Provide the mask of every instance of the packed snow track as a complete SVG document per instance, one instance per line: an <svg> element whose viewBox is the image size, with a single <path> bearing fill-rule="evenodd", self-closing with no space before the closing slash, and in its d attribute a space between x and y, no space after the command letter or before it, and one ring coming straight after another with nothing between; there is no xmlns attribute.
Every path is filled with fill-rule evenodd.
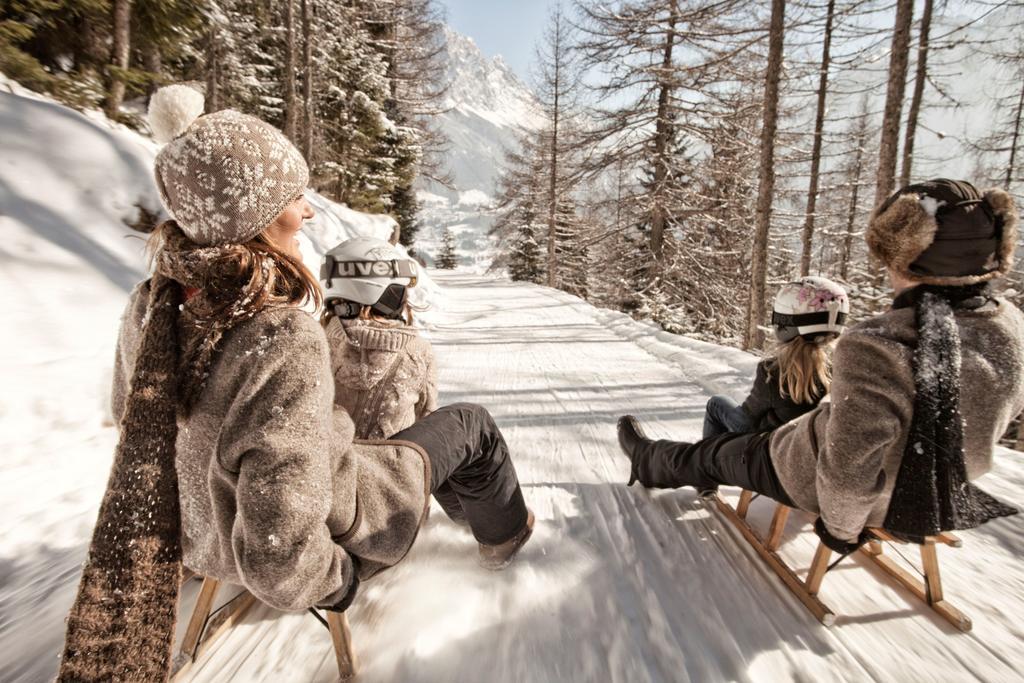
<svg viewBox="0 0 1024 683"><path fill-rule="evenodd" d="M441 402L472 401L489 407L506 436L538 527L514 565L495 574L476 567L476 545L470 534L448 521L436 505L408 560L364 585L349 615L363 681L882 681L1020 680L1024 659L1024 521L1018 515L965 534L963 549L939 548L947 598L974 619L974 631L963 635L901 590L879 580L880 573L860 558L849 558L826 576L821 596L840 616L830 630L815 621L717 512L701 504L692 490L654 491L625 487L629 466L616 445L615 420L622 413L638 414L650 436L692 440L698 437L705 403L712 390L743 397L756 360L737 351L669 335L552 289L467 274L436 274L442 301L423 317L440 364ZM4 680L43 680L54 672L64 610L69 606L95 508L78 506L65 524L79 535L72 547L4 558L0 660ZM282 614L259 605L189 671L190 681L331 681L337 676L328 634L308 613ZM982 481L987 490L1019 506L1024 504L1024 468L1017 452L1000 451L996 470ZM815 543L808 518L793 514L780 552L801 572L806 572ZM198 587L194 581L183 594L179 632L188 616ZM755 500L752 516L766 524L771 505ZM95 427L99 447L112 445L111 427ZM98 503L104 476L89 484Z"/></svg>

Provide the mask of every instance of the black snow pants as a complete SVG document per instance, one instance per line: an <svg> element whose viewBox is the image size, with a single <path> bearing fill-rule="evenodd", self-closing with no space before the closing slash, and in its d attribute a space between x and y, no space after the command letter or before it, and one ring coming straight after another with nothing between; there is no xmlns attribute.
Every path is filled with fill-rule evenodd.
<svg viewBox="0 0 1024 683"><path fill-rule="evenodd" d="M478 542L490 545L500 544L510 539L523 529L527 520L527 510L518 478L501 432L486 409L478 405L467 403L458 403L442 407L391 437L396 440L411 441L426 450L430 463L432 493L452 520L467 522Z"/></svg>
<svg viewBox="0 0 1024 683"><path fill-rule="evenodd" d="M635 456L638 478L644 486L658 488L677 488L683 486L693 486L700 490L716 488L721 485L736 486L761 494L790 506L795 506L780 483L769 453L770 432L746 434L729 433L704 439L695 443L676 442L664 440L650 441L639 447Z"/></svg>

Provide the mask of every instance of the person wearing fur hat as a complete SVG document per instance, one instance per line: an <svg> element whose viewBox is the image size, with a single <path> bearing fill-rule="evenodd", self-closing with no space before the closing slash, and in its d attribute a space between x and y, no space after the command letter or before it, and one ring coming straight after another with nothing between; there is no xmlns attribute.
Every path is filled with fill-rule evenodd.
<svg viewBox="0 0 1024 683"><path fill-rule="evenodd" d="M276 128L230 109L202 116L204 97L184 84L158 90L150 104L150 120L156 140L166 143L155 158L155 177L163 202L172 218L158 227L150 241L153 275L133 290L122 321L115 363L112 405L121 435L74 605L69 614L60 681L165 680L169 673L182 563L199 574L245 587L260 600L278 609L347 609L361 582L405 558L428 509L430 491L454 477L467 510L488 520L475 530L484 557L509 559L529 536L531 522L508 450L489 414L477 405L438 410L420 421L442 438L395 441L353 442L354 423L343 409L337 409L325 330L301 305L322 303L318 280L303 266L295 236L313 212L303 197L309 176L303 157Z"/></svg>
<svg viewBox="0 0 1024 683"><path fill-rule="evenodd" d="M938 179L901 188L873 213L865 236L872 254L887 267L895 295L892 310L851 327L836 343L830 400L769 434L725 435L693 444L647 440L632 415L619 420L619 442L631 461L631 480L653 487L737 485L818 515L814 530L835 551L847 555L866 540L865 527L880 526L913 541L946 530L973 528L991 519L1017 512L968 482L991 469L994 447L1016 415L1024 409L1024 314L1010 302L992 293L989 282L1009 272L1017 239L1017 213L1010 195L998 189L980 192L967 182Z"/></svg>

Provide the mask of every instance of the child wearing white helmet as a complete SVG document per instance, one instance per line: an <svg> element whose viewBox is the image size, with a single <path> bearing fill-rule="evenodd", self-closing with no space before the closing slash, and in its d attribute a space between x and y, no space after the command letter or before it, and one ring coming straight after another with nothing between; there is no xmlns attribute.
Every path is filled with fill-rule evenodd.
<svg viewBox="0 0 1024 683"><path fill-rule="evenodd" d="M920 543L942 531L963 530L1018 512L971 483L992 468L997 444L1014 417L1024 411L1024 313L992 290L989 283L1010 273L1018 240L1018 213L1011 196L1001 189L979 190L967 181L938 178L900 188L872 212L865 234L870 253L886 267L893 291L892 309L849 328L836 342L830 401L823 401L808 413L768 433L726 434L691 443L647 439L634 416L622 416L618 423L619 444L630 460L631 480L653 488L737 486L818 516L813 527L825 547L845 557L871 538L870 527L880 527L897 536ZM798 329L812 320L795 317L787 322Z"/></svg>
<svg viewBox="0 0 1024 683"><path fill-rule="evenodd" d="M327 252L321 271L321 280L325 294L324 324L330 347L332 371L335 381L335 402L347 410L355 423L357 439L386 439L437 408L437 383L432 348L412 325L412 311L408 301L409 288L416 286L419 265L388 242L371 237L357 237L346 241Z"/></svg>
<svg viewBox="0 0 1024 683"><path fill-rule="evenodd" d="M841 285L822 277L808 276L782 286L775 298L772 321L778 343L773 354L758 364L752 390L741 406L727 396L715 395L707 403L703 432L703 439L730 432L746 433L770 431L812 410L827 393L830 385L829 348L844 328L849 310L848 296Z"/></svg>
<svg viewBox="0 0 1024 683"><path fill-rule="evenodd" d="M534 516L522 503L522 496L502 435L485 409L471 404L456 404L438 408L436 365L430 343L419 335L413 323L408 290L417 284L420 265L389 243L372 237L358 237L343 242L326 253L320 276L325 302L324 324L330 352L336 404L345 409L355 424L355 438L366 440L410 441L424 447L430 455L432 493L452 521L471 528L480 542L480 563L487 568L498 569L508 564L532 532ZM460 464L461 443L496 453L495 462L506 461L505 467L495 469L483 487L469 487L461 480L451 484L448 470ZM508 522L480 509L479 501L492 498L507 501L523 514L518 533L502 543L492 543L493 529L506 527Z"/></svg>

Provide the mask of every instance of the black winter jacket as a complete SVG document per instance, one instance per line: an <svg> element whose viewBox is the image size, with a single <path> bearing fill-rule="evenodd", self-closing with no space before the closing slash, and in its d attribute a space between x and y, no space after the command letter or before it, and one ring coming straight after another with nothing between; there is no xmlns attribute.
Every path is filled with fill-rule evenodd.
<svg viewBox="0 0 1024 683"><path fill-rule="evenodd" d="M825 393L822 387L818 385L819 398L809 403L796 403L791 398L784 396L780 386L779 377L774 359L761 360L757 367L755 380L751 392L741 406L751 419L753 430L759 432L772 430L814 409L818 404Z"/></svg>

